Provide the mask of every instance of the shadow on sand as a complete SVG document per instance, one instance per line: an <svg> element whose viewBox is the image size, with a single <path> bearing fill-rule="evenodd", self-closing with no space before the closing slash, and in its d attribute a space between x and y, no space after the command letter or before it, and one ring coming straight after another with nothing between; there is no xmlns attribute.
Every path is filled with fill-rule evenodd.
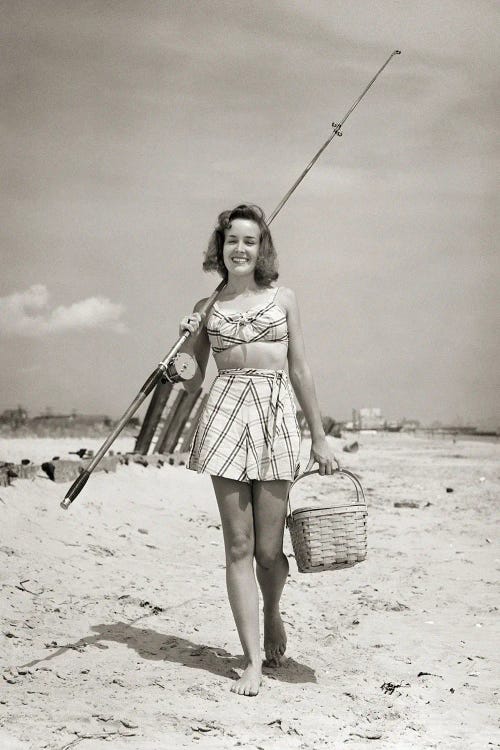
<svg viewBox="0 0 500 750"><path fill-rule="evenodd" d="M149 628L136 627L123 621L110 624L101 624L90 627L93 633L82 638L77 642L64 645L53 643L54 652L42 659L32 661L21 666L28 668L56 658L73 649L81 652L90 646L105 648L104 642L114 642L123 644L132 649L143 659L173 662L188 668L203 669L217 676L236 679L239 675L233 670L245 668L243 656L234 656L222 648L198 644L179 636L159 633ZM264 673L271 678L288 683L307 683L316 682L316 677L313 669L290 658L285 658L282 665L276 668L264 667Z"/></svg>

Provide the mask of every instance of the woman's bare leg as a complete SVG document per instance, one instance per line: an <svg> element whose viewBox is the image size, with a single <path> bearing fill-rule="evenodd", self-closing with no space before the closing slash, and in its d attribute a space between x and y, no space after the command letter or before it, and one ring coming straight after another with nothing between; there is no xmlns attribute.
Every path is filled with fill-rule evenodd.
<svg viewBox="0 0 500 750"><path fill-rule="evenodd" d="M256 541L255 550L257 577L262 592L264 604L264 647L268 666L278 666L286 648L286 634L279 610L279 603L289 570L288 560L283 552L283 536L286 511L286 504L289 482L280 480L253 483L253 506L255 537Z"/></svg>
<svg viewBox="0 0 500 750"><path fill-rule="evenodd" d="M229 600L247 663L244 673L231 689L235 693L246 695L257 695L262 679L262 664L260 648L258 593L253 564L254 550L254 527L251 486L247 483L221 477L211 476L218 503L222 524L226 557L226 581Z"/></svg>

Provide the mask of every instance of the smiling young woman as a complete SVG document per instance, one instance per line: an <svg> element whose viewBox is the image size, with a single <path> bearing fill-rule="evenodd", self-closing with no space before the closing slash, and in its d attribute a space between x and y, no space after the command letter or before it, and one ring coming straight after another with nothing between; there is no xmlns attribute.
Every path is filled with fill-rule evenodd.
<svg viewBox="0 0 500 750"><path fill-rule="evenodd" d="M179 331L189 330L192 334L185 347L196 359L197 371L193 379L183 384L189 390L198 389L203 381L211 348L218 370L192 443L188 468L211 475L221 517L225 547L228 596L247 664L244 672L231 689L238 694L257 695L262 679L262 664L260 648L258 582L263 597L264 619L264 645L267 666L278 666L286 648L286 635L279 609L280 600L288 572L288 562L282 548L288 489L297 472L300 452L300 438L292 387L306 418L311 434L311 458L318 462L320 474L331 474L336 460L324 434L311 371L306 359L295 292L288 288L271 286L278 277L276 252L262 210L255 205L239 205L235 209L221 213L209 243L203 265L204 270L218 272L227 283L204 322L199 311L206 300L197 303L192 314L181 321Z"/></svg>

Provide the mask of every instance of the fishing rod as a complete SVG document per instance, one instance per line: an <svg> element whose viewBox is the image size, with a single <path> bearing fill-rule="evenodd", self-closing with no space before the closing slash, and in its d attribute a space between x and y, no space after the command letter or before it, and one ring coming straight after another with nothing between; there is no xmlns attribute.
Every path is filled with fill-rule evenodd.
<svg viewBox="0 0 500 750"><path fill-rule="evenodd" d="M185 330L174 345L160 362L145 382L138 393L113 430L97 452L91 462L80 474L70 487L64 499L60 504L63 509L67 509L79 494L89 479L91 474L122 430L141 405L146 398L160 382L176 383L191 379L194 375L196 366L189 354L180 352L181 348L191 335L190 331ZM347 112L339 123L332 123L332 133L315 155L270 215L266 220L267 226L271 223L335 136L342 136L341 128L353 111L394 56L401 54L400 50L394 50ZM206 319L207 314L226 284L223 280L214 291L199 310L202 321Z"/></svg>

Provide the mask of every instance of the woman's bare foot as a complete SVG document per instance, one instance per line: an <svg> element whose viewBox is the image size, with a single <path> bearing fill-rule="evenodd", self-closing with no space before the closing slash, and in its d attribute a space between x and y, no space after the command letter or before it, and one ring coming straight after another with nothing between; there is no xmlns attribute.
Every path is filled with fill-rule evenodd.
<svg viewBox="0 0 500 750"><path fill-rule="evenodd" d="M280 666L281 658L284 654L286 649L287 639L283 622L278 609L271 612L264 611L264 646L266 658L265 666L272 667Z"/></svg>
<svg viewBox="0 0 500 750"><path fill-rule="evenodd" d="M262 682L262 671L261 666L254 666L253 664L249 664L246 668L241 676L234 684L231 688L232 692L242 695L251 696L255 696L258 694L260 686Z"/></svg>

